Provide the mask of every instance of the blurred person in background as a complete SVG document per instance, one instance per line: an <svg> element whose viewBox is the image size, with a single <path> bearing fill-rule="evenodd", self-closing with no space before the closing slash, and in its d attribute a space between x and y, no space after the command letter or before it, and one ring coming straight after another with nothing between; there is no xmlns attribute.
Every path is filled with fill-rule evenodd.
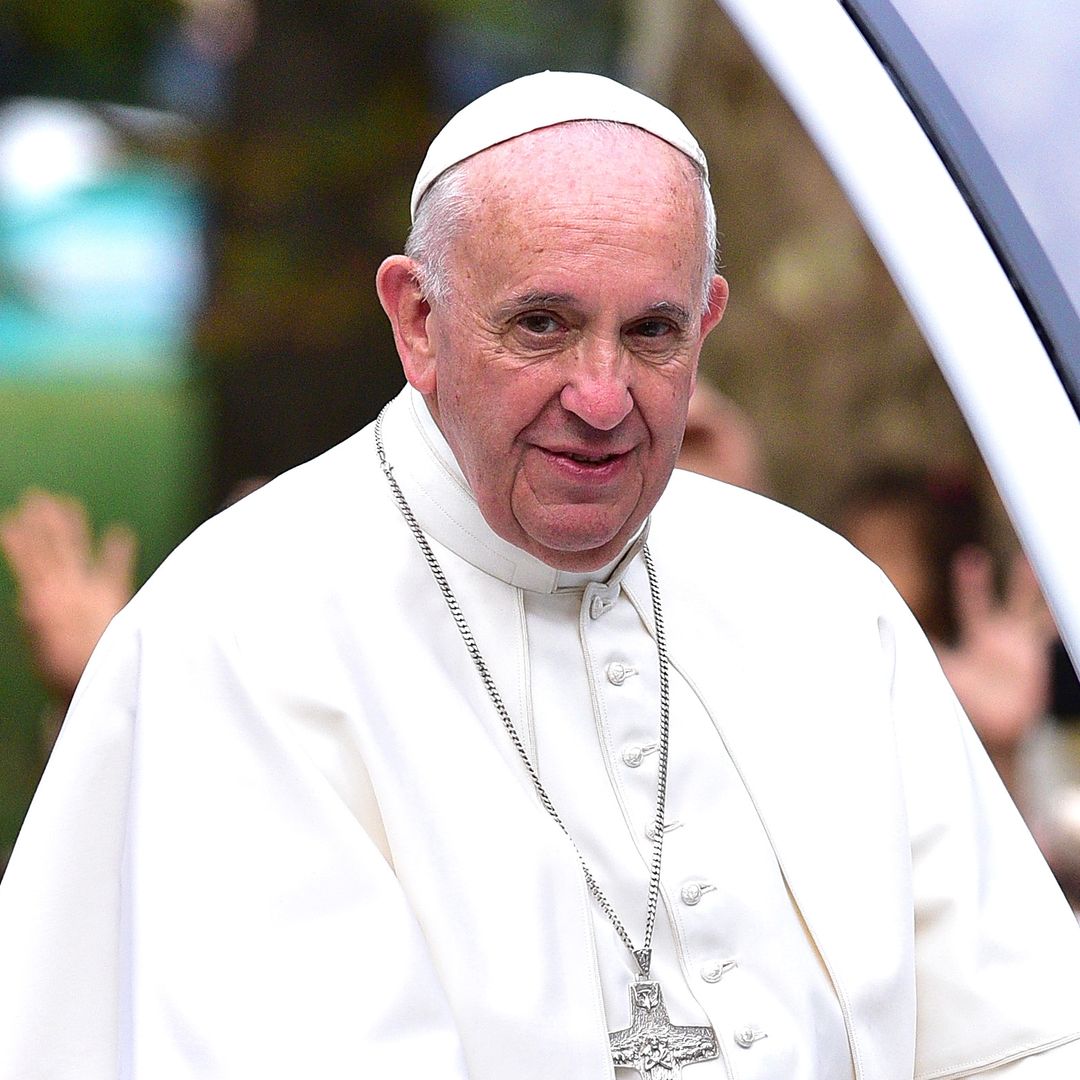
<svg viewBox="0 0 1080 1080"><path fill-rule="evenodd" d="M43 727L44 749L49 750L89 657L109 622L135 592L136 535L125 525L113 524L95 541L85 507L78 500L29 489L18 505L0 516L0 551L6 557L16 586L18 614L28 642L34 667L54 701Z"/></svg>
<svg viewBox="0 0 1080 1080"><path fill-rule="evenodd" d="M678 467L759 493L766 493L768 488L762 443L756 424L742 408L700 375L690 401L685 429L678 460Z"/></svg>
<svg viewBox="0 0 1080 1080"><path fill-rule="evenodd" d="M973 479L960 474L886 466L867 471L842 497L833 515L836 529L881 568L899 591L934 646L945 673L999 773L1065 885L1072 882L1080 856L1080 836L1061 814L1077 778L1077 763L1055 763L1052 757L1070 754L1068 744L1055 739L1050 716L1065 698L1061 689L1055 694L1055 660L1062 651L1054 622L1028 560L1018 551L1009 558L999 586L984 507ZM1071 900L1080 903L1080 895L1070 886Z"/></svg>

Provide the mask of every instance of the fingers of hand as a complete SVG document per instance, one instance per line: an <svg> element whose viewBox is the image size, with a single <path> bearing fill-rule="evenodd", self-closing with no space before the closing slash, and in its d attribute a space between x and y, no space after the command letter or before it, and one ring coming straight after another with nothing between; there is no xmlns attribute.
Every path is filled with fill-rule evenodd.
<svg viewBox="0 0 1080 1080"><path fill-rule="evenodd" d="M54 495L37 489L30 489L24 495L18 506L4 516L0 538L21 588L34 587L43 580L64 573L78 572L88 565L90 557L90 530L85 510L77 500Z"/></svg>
<svg viewBox="0 0 1080 1080"><path fill-rule="evenodd" d="M986 549L971 545L960 550L954 558L951 569L951 574L958 620L962 632L990 616L997 605L994 587L992 558Z"/></svg>
<svg viewBox="0 0 1080 1080"><path fill-rule="evenodd" d="M1052 618L1039 586L1038 580L1030 563L1023 553L1016 553L1010 564L1005 589L1005 606L1018 615L1025 614L1038 619L1048 626L1053 627Z"/></svg>
<svg viewBox="0 0 1080 1080"><path fill-rule="evenodd" d="M126 526L116 524L109 527L102 536L98 565L101 573L125 603L134 592L135 568L138 544L134 532Z"/></svg>

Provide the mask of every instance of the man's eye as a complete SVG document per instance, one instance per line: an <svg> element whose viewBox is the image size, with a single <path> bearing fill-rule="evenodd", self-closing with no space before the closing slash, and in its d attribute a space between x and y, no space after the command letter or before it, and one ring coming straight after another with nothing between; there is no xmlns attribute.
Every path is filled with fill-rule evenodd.
<svg viewBox="0 0 1080 1080"><path fill-rule="evenodd" d="M674 333L676 328L668 321L661 319L648 319L634 325L631 329L631 334L636 337L655 339L661 338Z"/></svg>
<svg viewBox="0 0 1080 1080"><path fill-rule="evenodd" d="M543 313L532 313L522 316L519 320L519 325L527 332L534 335L545 335L553 333L560 329L560 324L554 316Z"/></svg>

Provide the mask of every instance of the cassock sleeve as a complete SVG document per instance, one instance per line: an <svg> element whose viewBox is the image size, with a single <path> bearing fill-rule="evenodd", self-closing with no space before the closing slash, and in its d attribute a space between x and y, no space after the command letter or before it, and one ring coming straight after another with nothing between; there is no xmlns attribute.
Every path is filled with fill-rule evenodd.
<svg viewBox="0 0 1080 1080"><path fill-rule="evenodd" d="M1080 1076L1080 1040L1074 1040L1041 1052L1025 1056L976 1075L987 1080L1070 1080Z"/></svg>
<svg viewBox="0 0 1080 1080"><path fill-rule="evenodd" d="M907 802L915 918L916 1032L916 1080L941 1080L978 1075L1011 1080L1059 1080L1080 1075L1080 992L1080 928L944 677L928 643L890 589L881 633L892 667L892 700Z"/></svg>
<svg viewBox="0 0 1080 1080"><path fill-rule="evenodd" d="M455 1024L417 923L373 832L312 764L282 719L282 703L264 697L233 640L209 636L196 614L140 626L139 598L113 622L90 664L23 828L0 892L0 1077L22 1080L217 1080L401 1076L464 1080L466 1070Z"/></svg>

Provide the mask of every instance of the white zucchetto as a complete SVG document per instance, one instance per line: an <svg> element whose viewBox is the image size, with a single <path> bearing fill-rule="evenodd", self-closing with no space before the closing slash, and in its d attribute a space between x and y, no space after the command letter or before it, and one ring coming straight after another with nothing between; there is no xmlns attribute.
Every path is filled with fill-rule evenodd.
<svg viewBox="0 0 1080 1080"><path fill-rule="evenodd" d="M488 148L531 131L563 123L584 120L603 120L632 125L655 135L688 156L708 175L707 163L699 144L679 118L665 106L609 78L591 73L545 71L516 79L482 95L455 114L432 141L413 187L410 207L413 220L420 200L431 185L448 168Z"/></svg>

